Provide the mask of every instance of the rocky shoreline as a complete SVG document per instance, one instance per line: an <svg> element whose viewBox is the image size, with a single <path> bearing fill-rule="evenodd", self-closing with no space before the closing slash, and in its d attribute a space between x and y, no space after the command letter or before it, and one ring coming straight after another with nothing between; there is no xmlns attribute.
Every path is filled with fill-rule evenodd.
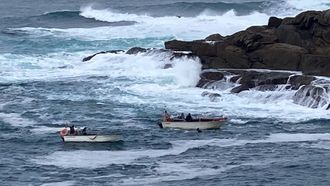
<svg viewBox="0 0 330 186"><path fill-rule="evenodd" d="M170 60L181 57L196 58L200 59L202 66L201 78L199 82L196 86L201 88L216 89L220 88L212 86L218 82L226 81L236 85L229 91L233 94L252 89L259 91L271 91L278 90L279 87L296 91L295 95L292 98L295 103L313 108L321 108L330 109L330 80L314 77L315 76L323 76L330 77L330 10L324 11L309 11L303 12L294 17L290 17L282 19L274 17L270 17L268 25L262 26L253 26L229 36L222 36L219 34L213 34L202 40L188 41L184 41L174 40L165 42L165 49L147 49L136 47L132 48L125 53L132 54L154 52L169 52ZM89 61L97 54L124 52L118 50L101 52L85 58L82 61ZM221 96L207 92L202 96L210 96L211 99ZM170 63L163 68L171 68ZM268 69L263 71L259 69Z"/></svg>

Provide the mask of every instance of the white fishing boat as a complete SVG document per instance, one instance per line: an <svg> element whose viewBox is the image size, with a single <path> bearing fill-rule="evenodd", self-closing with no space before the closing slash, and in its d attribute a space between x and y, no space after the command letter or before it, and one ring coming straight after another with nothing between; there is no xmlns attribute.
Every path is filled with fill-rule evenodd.
<svg viewBox="0 0 330 186"><path fill-rule="evenodd" d="M88 142L92 143L103 142L114 142L122 140L120 139L122 138L118 135L112 135L94 134L87 134L86 131L81 132L75 128L75 132L70 134L69 130L66 128L65 128L60 131L60 135L63 141L66 142Z"/></svg>
<svg viewBox="0 0 330 186"><path fill-rule="evenodd" d="M226 118L211 118L209 119L195 119L191 121L187 121L183 119L182 120L178 119L164 120L158 125L162 128L170 128L189 129L199 130L210 129L218 129L226 120Z"/></svg>

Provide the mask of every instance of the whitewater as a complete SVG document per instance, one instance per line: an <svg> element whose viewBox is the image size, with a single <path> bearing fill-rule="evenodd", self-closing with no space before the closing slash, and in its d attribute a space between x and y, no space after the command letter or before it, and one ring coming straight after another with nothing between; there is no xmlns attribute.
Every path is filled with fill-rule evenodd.
<svg viewBox="0 0 330 186"><path fill-rule="evenodd" d="M188 40L202 39L215 32L225 36L255 25L266 25L270 16L284 17L293 16L304 10L329 10L330 4L327 0L314 1L302 0L270 1L209 1L205 2L191 1L99 1L93 4L83 4L79 1L72 1L66 5L52 4L48 5L41 1L37 7L32 1L26 4L25 12L0 15L1 24L0 29L0 156L0 179L3 185L80 185L82 181L88 185L277 185L327 185L330 180L329 154L330 142L329 111L322 107L314 109L292 103L294 91L282 89L266 92L251 90L232 95L229 91L236 84L224 81L219 89L207 89L213 93L218 93L222 96L214 100L201 96L205 89L195 88L202 70L199 58L184 58L171 59L169 52L151 52L129 55L124 52L101 54L84 63L82 59L97 52L111 50L127 50L134 46L162 49L165 41L173 39ZM182 112L205 116L226 116L230 120L219 130L201 132L161 129L156 125L165 109L174 115ZM71 123L106 133L117 133L123 136L123 142L111 144L63 144L57 132L64 126ZM16 6L2 2L2 7L12 8ZM163 68L170 63L173 68Z"/></svg>

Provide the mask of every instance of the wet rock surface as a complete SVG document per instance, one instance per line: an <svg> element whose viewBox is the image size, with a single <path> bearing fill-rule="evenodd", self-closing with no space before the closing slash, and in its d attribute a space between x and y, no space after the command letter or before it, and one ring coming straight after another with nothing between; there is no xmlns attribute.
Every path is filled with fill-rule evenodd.
<svg viewBox="0 0 330 186"><path fill-rule="evenodd" d="M242 31L229 36L224 37L219 34L213 34L203 40L189 41L182 41L174 40L165 42L165 48L177 51L190 51L200 58L204 69L229 68L237 68L242 69L257 68L277 70L288 70L301 71L305 74L314 75L330 76L330 10L324 11L307 11L301 13L295 17L290 17L282 19L274 17L270 18L267 26L254 26Z"/></svg>

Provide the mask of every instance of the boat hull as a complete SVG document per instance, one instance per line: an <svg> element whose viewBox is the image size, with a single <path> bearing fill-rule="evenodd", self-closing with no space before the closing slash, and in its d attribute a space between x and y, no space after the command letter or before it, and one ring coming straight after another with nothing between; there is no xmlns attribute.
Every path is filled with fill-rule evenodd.
<svg viewBox="0 0 330 186"><path fill-rule="evenodd" d="M113 142L120 141L120 136L116 135L68 135L66 136L62 136L63 141L66 142L87 142L91 143L108 142Z"/></svg>
<svg viewBox="0 0 330 186"><path fill-rule="evenodd" d="M201 129L199 130L208 129L216 129L220 128L221 124L225 121L204 121L190 122L168 121L165 121L161 122L161 127L164 128L171 128L188 129Z"/></svg>

